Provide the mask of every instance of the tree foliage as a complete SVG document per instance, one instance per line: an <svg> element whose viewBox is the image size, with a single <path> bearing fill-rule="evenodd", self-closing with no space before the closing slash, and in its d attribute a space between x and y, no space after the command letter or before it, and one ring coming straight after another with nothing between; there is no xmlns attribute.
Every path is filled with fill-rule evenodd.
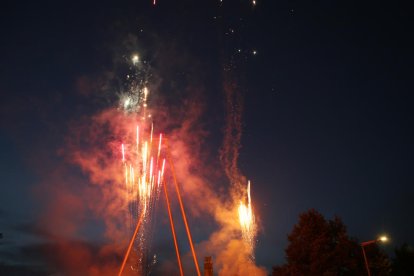
<svg viewBox="0 0 414 276"><path fill-rule="evenodd" d="M285 251L287 263L281 266L273 267L273 276L294 276L303 275L310 276L365 275L366 271L360 245L356 240L349 237L345 226L339 217L335 217L331 220L326 220L320 213L313 209L299 215L299 221L288 236L289 243ZM390 268L390 264L385 254L381 252L377 246L374 244L366 248L372 275L389 275Z"/></svg>
<svg viewBox="0 0 414 276"><path fill-rule="evenodd" d="M395 258L393 259L392 274L394 276L410 276L414 275L414 249L407 244L405 242L400 248L396 248L395 251Z"/></svg>

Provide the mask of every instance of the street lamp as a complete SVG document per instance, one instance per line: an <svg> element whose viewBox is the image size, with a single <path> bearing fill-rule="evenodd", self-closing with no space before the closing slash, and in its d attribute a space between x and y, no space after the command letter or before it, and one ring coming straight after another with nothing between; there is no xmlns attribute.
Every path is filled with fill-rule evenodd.
<svg viewBox="0 0 414 276"><path fill-rule="evenodd" d="M365 249L364 247L378 242L382 242L383 243L388 241L388 237L385 235L383 235L377 238L377 239L364 242L361 243L361 246L365 263L366 268L368 276L372 276L371 275L370 271L366 254Z"/></svg>

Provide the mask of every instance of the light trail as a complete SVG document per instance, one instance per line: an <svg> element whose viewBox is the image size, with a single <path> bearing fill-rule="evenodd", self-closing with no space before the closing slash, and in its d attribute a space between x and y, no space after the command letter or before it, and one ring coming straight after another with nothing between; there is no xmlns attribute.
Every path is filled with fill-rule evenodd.
<svg viewBox="0 0 414 276"><path fill-rule="evenodd" d="M140 218L137 223L134 233L131 239L127 250L122 263L118 276L121 276L125 267L127 261L131 250L133 245L135 241L135 238L139 230L145 214L145 212L142 212Z"/></svg>
<svg viewBox="0 0 414 276"><path fill-rule="evenodd" d="M247 190L247 206L244 202L244 200L240 201L238 209L239 220L243 239L247 246L250 254L253 254L255 244L256 228L255 220L252 208L251 200L250 187L250 181L248 181Z"/></svg>
<svg viewBox="0 0 414 276"><path fill-rule="evenodd" d="M145 120L142 126L134 126L131 130L134 137L125 137L121 147L122 155L122 162L125 172L125 182L126 188L125 199L128 205L129 217L129 229L133 230L135 223L138 219L138 214L142 213L143 217L142 225L135 237L138 256L136 258L138 270L145 274L146 266L144 262L154 225L153 220L158 199L161 191L162 179L164 175L165 158L162 149L162 134L157 138L153 137L154 128L152 124L150 129L145 127ZM159 162L162 162L162 168L159 168Z"/></svg>
<svg viewBox="0 0 414 276"><path fill-rule="evenodd" d="M177 180L173 163L171 159L171 155L169 146L168 141L169 140L165 139L164 138L167 149L167 157L171 170L173 177L175 187L180 207L187 234L189 240L190 246L192 252L193 258L198 276L202 276L201 275L196 255L192 239L191 234L187 220L186 214L184 208L181 196L179 189Z"/></svg>
<svg viewBox="0 0 414 276"><path fill-rule="evenodd" d="M167 207L170 223L175 249L178 263L180 272L180 275L182 276L184 275L182 267L181 259L178 246L175 230L172 214L169 199L167 189L165 184L165 182L163 186L167 205Z"/></svg>

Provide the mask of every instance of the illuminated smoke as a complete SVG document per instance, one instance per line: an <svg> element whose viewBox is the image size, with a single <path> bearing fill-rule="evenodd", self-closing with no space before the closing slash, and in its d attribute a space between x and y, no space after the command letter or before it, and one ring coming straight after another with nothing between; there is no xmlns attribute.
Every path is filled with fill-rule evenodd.
<svg viewBox="0 0 414 276"><path fill-rule="evenodd" d="M120 258L124 253L137 217L142 212L148 212L136 241L129 264L130 271L139 272L149 271L154 262L153 255L148 252L154 210L162 183L164 169L163 136L153 135L154 131L150 116L157 116L156 129L166 130L178 181L183 191L183 199L192 216L189 226L195 217L213 217L217 225L217 230L212 233L207 241L200 241L196 247L199 256L212 255L215 261L215 268L219 275L265 275L264 269L256 266L252 257L254 248L256 230L250 190L246 188L247 179L240 173L237 163L240 149L242 101L234 85L226 86L227 111L226 130L220 157L226 174L231 184L230 192L223 195L222 191L214 189L207 176L213 171L205 163L203 157L205 132L199 124L199 120L203 112L202 100L194 98L184 100L179 107L159 106L149 106L150 95L148 81L133 71L142 70L140 58L136 63L132 60L132 70L123 93L120 93L118 108L109 108L72 124L65 154L72 163L80 167L84 173L88 175L91 186L84 189L81 193L79 201L87 202L87 208L104 221L107 243L98 255L107 258L112 254ZM95 275L116 274L119 262L113 261L100 266L91 263L86 270L94 269ZM241 205L244 209L240 212Z"/></svg>

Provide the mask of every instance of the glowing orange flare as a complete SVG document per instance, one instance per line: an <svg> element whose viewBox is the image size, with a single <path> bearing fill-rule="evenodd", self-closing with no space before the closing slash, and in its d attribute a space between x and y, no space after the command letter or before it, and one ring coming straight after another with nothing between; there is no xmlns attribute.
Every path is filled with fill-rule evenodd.
<svg viewBox="0 0 414 276"><path fill-rule="evenodd" d="M254 245L254 241L256 233L256 227L254 215L252 210L250 190L250 181L248 181L247 190L247 204L246 204L242 201L240 201L238 209L239 220L242 233L243 239L248 246L248 248L251 254L253 254Z"/></svg>

